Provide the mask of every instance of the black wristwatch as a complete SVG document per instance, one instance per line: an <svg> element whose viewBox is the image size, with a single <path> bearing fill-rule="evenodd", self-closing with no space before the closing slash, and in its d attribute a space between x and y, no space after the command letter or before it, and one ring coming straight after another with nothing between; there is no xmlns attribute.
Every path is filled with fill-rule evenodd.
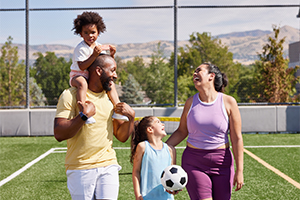
<svg viewBox="0 0 300 200"><path fill-rule="evenodd" d="M79 114L82 120L85 121L89 118L84 114L81 112Z"/></svg>

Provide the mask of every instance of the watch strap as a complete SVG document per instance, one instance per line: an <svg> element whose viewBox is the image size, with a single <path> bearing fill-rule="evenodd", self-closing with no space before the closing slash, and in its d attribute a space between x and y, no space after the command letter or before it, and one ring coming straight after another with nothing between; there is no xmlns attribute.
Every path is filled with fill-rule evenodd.
<svg viewBox="0 0 300 200"><path fill-rule="evenodd" d="M89 118L84 114L82 113L84 112L79 112L79 114L82 120L85 121Z"/></svg>

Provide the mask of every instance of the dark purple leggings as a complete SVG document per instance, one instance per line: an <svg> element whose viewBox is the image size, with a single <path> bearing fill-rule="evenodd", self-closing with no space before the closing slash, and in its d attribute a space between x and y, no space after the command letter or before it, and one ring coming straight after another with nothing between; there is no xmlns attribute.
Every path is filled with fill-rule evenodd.
<svg viewBox="0 0 300 200"><path fill-rule="evenodd" d="M206 150L195 149L188 147L184 151L182 157L182 165L183 169L187 172L188 176L188 182L186 187L189 194L191 200L199 200L209 198L213 198L213 200L230 200L231 196L231 192L233 185L234 172L233 157L231 152L229 148L224 149Z"/></svg>

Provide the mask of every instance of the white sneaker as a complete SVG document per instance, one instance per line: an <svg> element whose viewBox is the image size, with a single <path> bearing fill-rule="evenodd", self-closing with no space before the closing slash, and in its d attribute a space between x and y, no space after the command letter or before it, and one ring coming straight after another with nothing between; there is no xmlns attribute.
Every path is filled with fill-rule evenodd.
<svg viewBox="0 0 300 200"><path fill-rule="evenodd" d="M112 118L117 119L123 121L129 121L128 117L114 112L112 116Z"/></svg>
<svg viewBox="0 0 300 200"><path fill-rule="evenodd" d="M89 117L85 123L86 124L91 124L96 123L96 120L92 117L90 117L90 119Z"/></svg>

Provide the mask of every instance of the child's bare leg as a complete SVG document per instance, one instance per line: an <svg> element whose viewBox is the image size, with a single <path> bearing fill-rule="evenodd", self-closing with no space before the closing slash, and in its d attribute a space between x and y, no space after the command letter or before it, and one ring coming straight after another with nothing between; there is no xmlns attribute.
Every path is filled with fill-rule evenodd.
<svg viewBox="0 0 300 200"><path fill-rule="evenodd" d="M76 76L78 77L74 77L71 81L72 86L73 86L77 88L77 93L76 98L77 96L77 101L79 101L83 103L84 104L86 100L86 95L88 86L87 82L85 78L81 76Z"/></svg>
<svg viewBox="0 0 300 200"><path fill-rule="evenodd" d="M113 104L114 107L120 102L119 97L117 93L117 91L114 83L112 83L111 88L111 90L107 92L107 93L109 97L109 98ZM115 111L112 117L115 119L121 120L124 121L129 121L128 117L121 114L115 113Z"/></svg>
<svg viewBox="0 0 300 200"><path fill-rule="evenodd" d="M111 88L111 90L109 91L107 91L107 93L109 97L109 98L113 104L115 108L115 105L120 102L118 94L114 83L112 83Z"/></svg>
<svg viewBox="0 0 300 200"><path fill-rule="evenodd" d="M72 86L76 87L77 88L77 92L76 99L77 97L77 102L82 102L80 103L85 104L86 100L86 96L87 92L88 84L86 80L83 76L77 76L79 77L74 77L71 81ZM94 118L92 117L91 117L87 119L86 124L91 124L96 122ZM80 112L82 112L82 109L80 105L79 108ZM85 114L84 112L83 114Z"/></svg>

